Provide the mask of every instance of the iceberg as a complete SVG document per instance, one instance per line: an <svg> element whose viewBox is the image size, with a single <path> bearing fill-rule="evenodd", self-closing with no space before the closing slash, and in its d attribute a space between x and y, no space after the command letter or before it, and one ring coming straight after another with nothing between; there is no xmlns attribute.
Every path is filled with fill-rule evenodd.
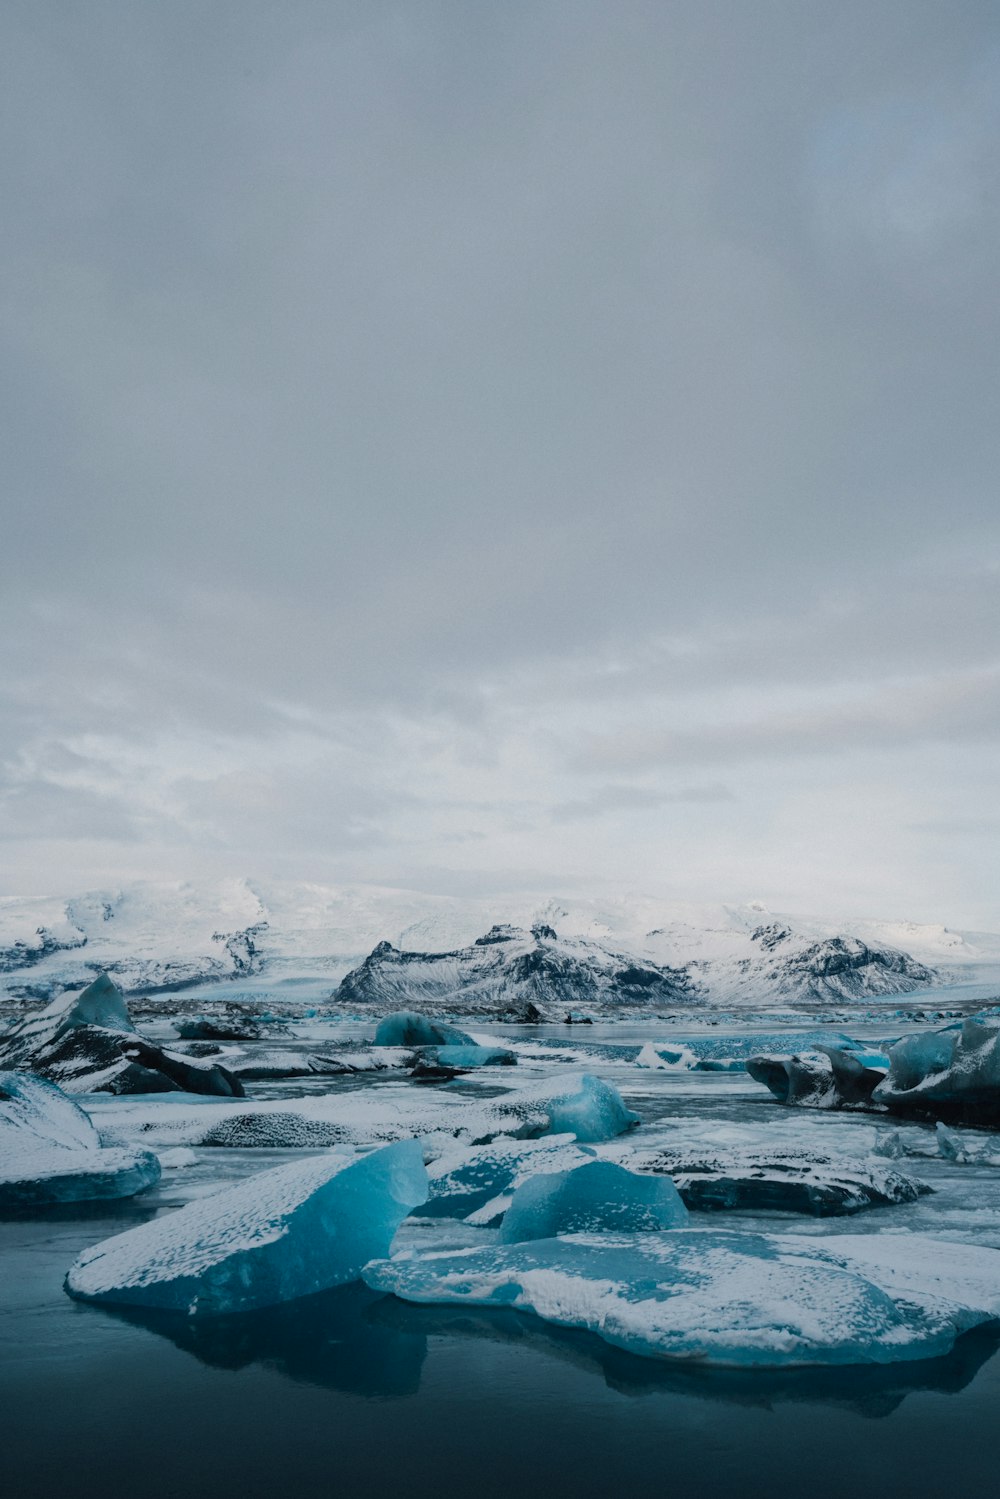
<svg viewBox="0 0 1000 1499"><path fill-rule="evenodd" d="M627 1108L615 1087L593 1074L575 1074L566 1080L548 1080L519 1089L506 1095L502 1101L503 1110L522 1117L536 1134L572 1133L579 1142L595 1142L608 1140L639 1124L639 1116Z"/></svg>
<svg viewBox="0 0 1000 1499"><path fill-rule="evenodd" d="M852 1214L876 1206L913 1202L932 1189L879 1160L839 1159L798 1150L730 1148L720 1151L678 1147L638 1152L629 1160L637 1171L668 1173L685 1204L693 1210L778 1211L821 1217Z"/></svg>
<svg viewBox="0 0 1000 1499"><path fill-rule="evenodd" d="M957 1026L907 1037L889 1048L889 1072L874 1091L872 1100L899 1114L974 1125L1000 1126L1000 1020L969 1019Z"/></svg>
<svg viewBox="0 0 1000 1499"><path fill-rule="evenodd" d="M746 1069L751 1078L764 1084L781 1103L816 1108L866 1107L870 1104L875 1090L884 1081L885 1071L881 1066L870 1065L858 1055L846 1050L830 1047L789 1055L762 1054L747 1058Z"/></svg>
<svg viewBox="0 0 1000 1499"><path fill-rule="evenodd" d="M405 1255L368 1264L363 1276L370 1287L415 1303L513 1307L559 1325L589 1330L614 1346L642 1356L742 1367L878 1364L943 1356L964 1330L1000 1318L1000 1252L922 1234L821 1236L763 1235L678 1228L662 1233L577 1235L434 1254Z"/></svg>
<svg viewBox="0 0 1000 1499"><path fill-rule="evenodd" d="M483 1067L516 1065L517 1059L515 1052L503 1047L472 1044L468 1045L450 1045L439 1047L436 1059L440 1066L462 1070Z"/></svg>
<svg viewBox="0 0 1000 1499"><path fill-rule="evenodd" d="M509 1193L530 1177L551 1172L559 1172L595 1159L592 1151L576 1144L574 1136L568 1134L535 1140L498 1139L488 1144L445 1153L428 1167L430 1198L420 1209L420 1216L466 1218L476 1214L476 1221L488 1223L501 1216L509 1204Z"/></svg>
<svg viewBox="0 0 1000 1499"><path fill-rule="evenodd" d="M92 1301L184 1311L189 1315L235 1314L288 1301L358 1279L366 1261L386 1254L401 1220L427 1196L426 1174L419 1143L409 1139L356 1159L325 1154L260 1173L217 1195L193 1201L183 1208L90 1247L79 1257L68 1273L65 1290L73 1297Z"/></svg>
<svg viewBox="0 0 1000 1499"><path fill-rule="evenodd" d="M87 1115L55 1085L28 1072L0 1071L0 1208L130 1197L156 1184L162 1171L157 1157L147 1150L102 1147L100 1137Z"/></svg>
<svg viewBox="0 0 1000 1499"><path fill-rule="evenodd" d="M242 1083L214 1060L202 1060L165 1050L138 1036L120 988L104 973L75 998L62 996L0 1037L0 1064L28 1069L72 1092L144 1093L178 1091L242 1097Z"/></svg>
<svg viewBox="0 0 1000 1499"><path fill-rule="evenodd" d="M594 1160L559 1173L532 1176L516 1189L500 1230L500 1242L513 1243L579 1233L611 1232L649 1232L687 1226L688 1212L670 1176L641 1176L611 1162Z"/></svg>
<svg viewBox="0 0 1000 1499"><path fill-rule="evenodd" d="M413 1011L398 1011L385 1016L377 1027L374 1039L374 1045L400 1047L443 1046L474 1047L476 1043L468 1034L456 1027L441 1021L437 1021Z"/></svg>

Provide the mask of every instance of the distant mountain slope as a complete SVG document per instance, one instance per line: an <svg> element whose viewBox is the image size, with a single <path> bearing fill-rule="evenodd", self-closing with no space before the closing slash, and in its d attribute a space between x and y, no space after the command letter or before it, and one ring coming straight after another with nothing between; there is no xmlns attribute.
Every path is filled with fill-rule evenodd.
<svg viewBox="0 0 1000 1499"><path fill-rule="evenodd" d="M514 1019L536 1018L554 1008L611 1011L640 1007L648 1009L690 1003L701 997L686 971L637 962L633 956L581 938L560 939L552 927L539 923L530 931L506 925L495 926L469 946L446 953L404 952L382 941L361 965L342 979L336 999L347 1006L372 1006L380 1010L451 1007L464 1013L482 1012Z"/></svg>
<svg viewBox="0 0 1000 1499"><path fill-rule="evenodd" d="M436 996L465 994L467 1004L532 1002L544 992L548 1008L661 1008L704 1001L729 1005L788 1000L855 1000L924 988L988 962L1000 966L1000 939L901 922L838 922L773 914L762 906L686 905L633 894L596 900L528 895L466 900L373 886L336 886L236 879L211 883L135 884L67 898L0 899L0 993L42 998L88 982L106 970L129 992L159 992L209 980L317 978L334 988L349 976L342 997L357 1004L436 1002ZM518 933L486 942L476 940L499 924ZM531 936L545 926L558 937Z"/></svg>

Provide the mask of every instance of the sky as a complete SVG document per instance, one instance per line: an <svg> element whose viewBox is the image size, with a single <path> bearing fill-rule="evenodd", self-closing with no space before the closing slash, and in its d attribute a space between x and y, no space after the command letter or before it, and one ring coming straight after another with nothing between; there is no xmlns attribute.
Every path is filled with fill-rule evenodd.
<svg viewBox="0 0 1000 1499"><path fill-rule="evenodd" d="M68 893L130 881L252 875L331 883L369 881L442 893L641 891L679 900L762 900L774 909L1000 928L1000 298L1000 12L993 0L616 0L358 0L89 0L8 0L0 12L0 894Z"/></svg>

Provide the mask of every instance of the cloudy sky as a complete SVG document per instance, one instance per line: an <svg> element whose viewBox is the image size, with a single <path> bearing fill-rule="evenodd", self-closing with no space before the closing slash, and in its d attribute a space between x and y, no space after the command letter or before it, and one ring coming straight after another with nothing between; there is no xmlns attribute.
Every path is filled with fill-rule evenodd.
<svg viewBox="0 0 1000 1499"><path fill-rule="evenodd" d="M0 572L0 892L71 891L136 878L242 874L402 884L440 892L637 889L683 899L764 900L778 909L1000 925L1000 297L1000 14L994 0L600 0L171 0L7 0L0 15L2 404Z"/></svg>

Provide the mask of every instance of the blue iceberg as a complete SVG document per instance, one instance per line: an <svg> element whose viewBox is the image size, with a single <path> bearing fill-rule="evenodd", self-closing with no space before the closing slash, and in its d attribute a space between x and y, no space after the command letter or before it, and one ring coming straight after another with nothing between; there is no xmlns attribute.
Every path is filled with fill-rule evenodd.
<svg viewBox="0 0 1000 1499"><path fill-rule="evenodd" d="M378 1046L409 1047L434 1046L475 1046L473 1039L461 1029L442 1021L432 1020L428 1017L412 1011L400 1011L389 1014L378 1024L373 1043Z"/></svg>
<svg viewBox="0 0 1000 1499"><path fill-rule="evenodd" d="M438 1049L436 1060L440 1066L458 1069L472 1069L491 1066L507 1066L516 1064L517 1058L514 1052L504 1047L473 1044L443 1046Z"/></svg>
<svg viewBox="0 0 1000 1499"><path fill-rule="evenodd" d="M615 1346L642 1356L742 1367L880 1364L946 1355L961 1332L1000 1317L1000 1251L939 1240L931 1235L774 1236L677 1228L664 1233L578 1235L445 1253L402 1256L369 1264L363 1276L370 1287L418 1303L507 1307L529 1312L555 1324L589 1330ZM942 1275L942 1254L947 1257L947 1276Z"/></svg>
<svg viewBox="0 0 1000 1499"><path fill-rule="evenodd" d="M420 1216L464 1218L476 1213L476 1221L490 1222L502 1215L509 1203L508 1195L523 1181L539 1173L559 1172L595 1159L592 1151L576 1144L571 1135L533 1140L517 1140L504 1136L488 1144L448 1152L428 1167L430 1198L419 1210Z"/></svg>
<svg viewBox="0 0 1000 1499"><path fill-rule="evenodd" d="M576 1074L565 1080L547 1080L509 1093L502 1099L503 1111L520 1116L535 1135L571 1133L581 1142L597 1142L611 1139L638 1124L639 1116L628 1109L614 1086L591 1074Z"/></svg>
<svg viewBox="0 0 1000 1499"><path fill-rule="evenodd" d="M130 1197L154 1185L162 1174L158 1158L149 1151L129 1148L104 1148L90 1118L59 1087L28 1072L0 1071L0 1208Z"/></svg>
<svg viewBox="0 0 1000 1499"><path fill-rule="evenodd" d="M572 1234L604 1231L636 1233L687 1227L688 1212L671 1178L665 1175L639 1175L611 1162L595 1160L560 1173L532 1176L516 1189L500 1230L501 1243L514 1243Z"/></svg>
<svg viewBox="0 0 1000 1499"><path fill-rule="evenodd" d="M401 1141L357 1159L326 1154L260 1173L217 1195L194 1201L166 1217L158 1218L86 1249L70 1269L65 1286L70 1295L82 1299L183 1311L191 1315L234 1314L289 1301L358 1279L367 1260L386 1254L401 1220L426 1197L427 1183L421 1148L415 1140Z"/></svg>
<svg viewBox="0 0 1000 1499"><path fill-rule="evenodd" d="M873 1093L873 1101L889 1108L893 1113L978 1125L1000 1125L1000 1019L982 1020L971 1018L959 1025L904 1038L889 1049L889 1073Z"/></svg>

